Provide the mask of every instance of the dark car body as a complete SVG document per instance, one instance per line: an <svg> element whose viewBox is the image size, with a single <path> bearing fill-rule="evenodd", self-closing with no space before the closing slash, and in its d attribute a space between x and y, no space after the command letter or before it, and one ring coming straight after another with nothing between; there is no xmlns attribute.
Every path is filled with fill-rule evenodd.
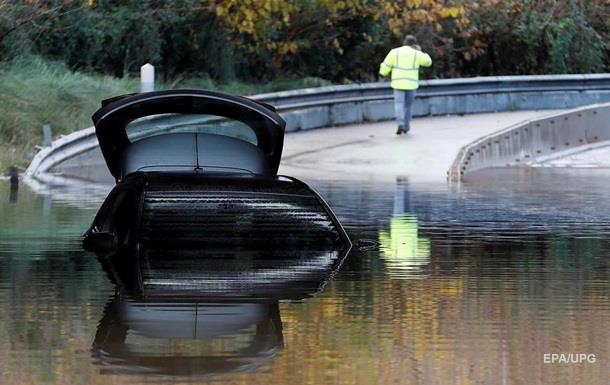
<svg viewBox="0 0 610 385"><path fill-rule="evenodd" d="M116 184L101 206L83 240L84 248L95 252L109 278L118 290L107 306L92 345L92 355L105 372L201 376L214 378L225 373L256 370L272 361L283 348L282 326L278 304L280 300L299 300L318 292L338 269L352 246L349 238L330 208L319 195L304 183L294 178L277 175L282 152L285 122L272 107L244 98L200 90L174 90L122 96L106 101L93 118L102 153ZM180 340L186 351L167 350L158 342ZM192 354L206 344L205 353ZM209 346L223 346L215 350Z"/></svg>
<svg viewBox="0 0 610 385"><path fill-rule="evenodd" d="M123 249L136 249L147 243L156 242L179 249L209 247L221 236L232 235L235 242L245 245L255 242L274 243L332 242L351 247L348 237L332 211L320 196L304 183L294 178L277 175L283 146L285 123L272 107L246 98L200 90L170 90L117 97L103 103L103 107L92 116L104 160L117 183L101 207L83 241L85 248L102 254L114 253ZM257 231L243 232L254 223L265 224L276 223L256 239L252 235Z"/></svg>

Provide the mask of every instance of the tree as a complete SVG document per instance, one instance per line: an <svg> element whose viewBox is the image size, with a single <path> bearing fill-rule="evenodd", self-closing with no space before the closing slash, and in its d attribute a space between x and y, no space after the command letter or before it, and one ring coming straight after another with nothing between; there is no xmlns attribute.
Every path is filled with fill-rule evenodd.
<svg viewBox="0 0 610 385"><path fill-rule="evenodd" d="M48 31L56 20L70 13L78 12L83 9L83 5L72 6L71 2L36 0L19 2L10 0L0 0L0 59L4 60L12 57L17 53L31 50L32 45L43 34Z"/></svg>

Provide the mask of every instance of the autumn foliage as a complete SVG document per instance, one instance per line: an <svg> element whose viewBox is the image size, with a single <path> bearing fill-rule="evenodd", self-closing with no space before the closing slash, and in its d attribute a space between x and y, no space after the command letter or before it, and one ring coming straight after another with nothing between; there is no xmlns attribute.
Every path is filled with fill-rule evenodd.
<svg viewBox="0 0 610 385"><path fill-rule="evenodd" d="M8 59L28 52L64 61L74 68L93 70L120 76L137 70L143 62L152 61L161 73L170 78L187 74L202 74L218 80L236 79L263 81L279 77L316 76L336 82L365 81L375 80L379 61L389 49L400 44L405 33L417 35L423 49L431 54L435 64L426 77L450 77L482 75L592 72L607 71L610 64L607 41L610 36L610 2L603 0L485 0L475 1L435 0L192 0L127 2L115 0L70 1L66 0L0 0L0 59Z"/></svg>

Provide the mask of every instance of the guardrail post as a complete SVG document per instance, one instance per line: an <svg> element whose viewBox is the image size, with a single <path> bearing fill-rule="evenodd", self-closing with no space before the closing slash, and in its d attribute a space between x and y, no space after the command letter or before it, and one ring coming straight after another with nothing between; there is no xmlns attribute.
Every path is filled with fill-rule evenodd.
<svg viewBox="0 0 610 385"><path fill-rule="evenodd" d="M141 88L140 92L147 92L154 91L155 85L155 72L154 67L149 63L145 63L141 68Z"/></svg>
<svg viewBox="0 0 610 385"><path fill-rule="evenodd" d="M43 128L43 146L46 147L50 147L52 144L52 132L51 125L49 124L44 124L42 130Z"/></svg>

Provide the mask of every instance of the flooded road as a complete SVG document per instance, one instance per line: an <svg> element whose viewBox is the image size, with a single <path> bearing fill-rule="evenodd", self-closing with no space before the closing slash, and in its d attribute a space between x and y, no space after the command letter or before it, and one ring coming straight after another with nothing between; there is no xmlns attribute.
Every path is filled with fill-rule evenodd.
<svg viewBox="0 0 610 385"><path fill-rule="evenodd" d="M289 290L302 291L306 299L293 300L280 293L265 296L265 300L153 301L129 298L118 293L94 254L81 250L81 235L90 224L105 194L60 192L47 196L35 194L23 184L17 193L4 181L0 185L0 384L116 384L139 383L320 384L607 384L610 372L610 172L599 170L542 170L489 172L459 187L411 182L405 177L390 181L351 181L307 180L331 205L356 247L313 286L304 281ZM579 363L550 362L552 354L578 354Z"/></svg>

